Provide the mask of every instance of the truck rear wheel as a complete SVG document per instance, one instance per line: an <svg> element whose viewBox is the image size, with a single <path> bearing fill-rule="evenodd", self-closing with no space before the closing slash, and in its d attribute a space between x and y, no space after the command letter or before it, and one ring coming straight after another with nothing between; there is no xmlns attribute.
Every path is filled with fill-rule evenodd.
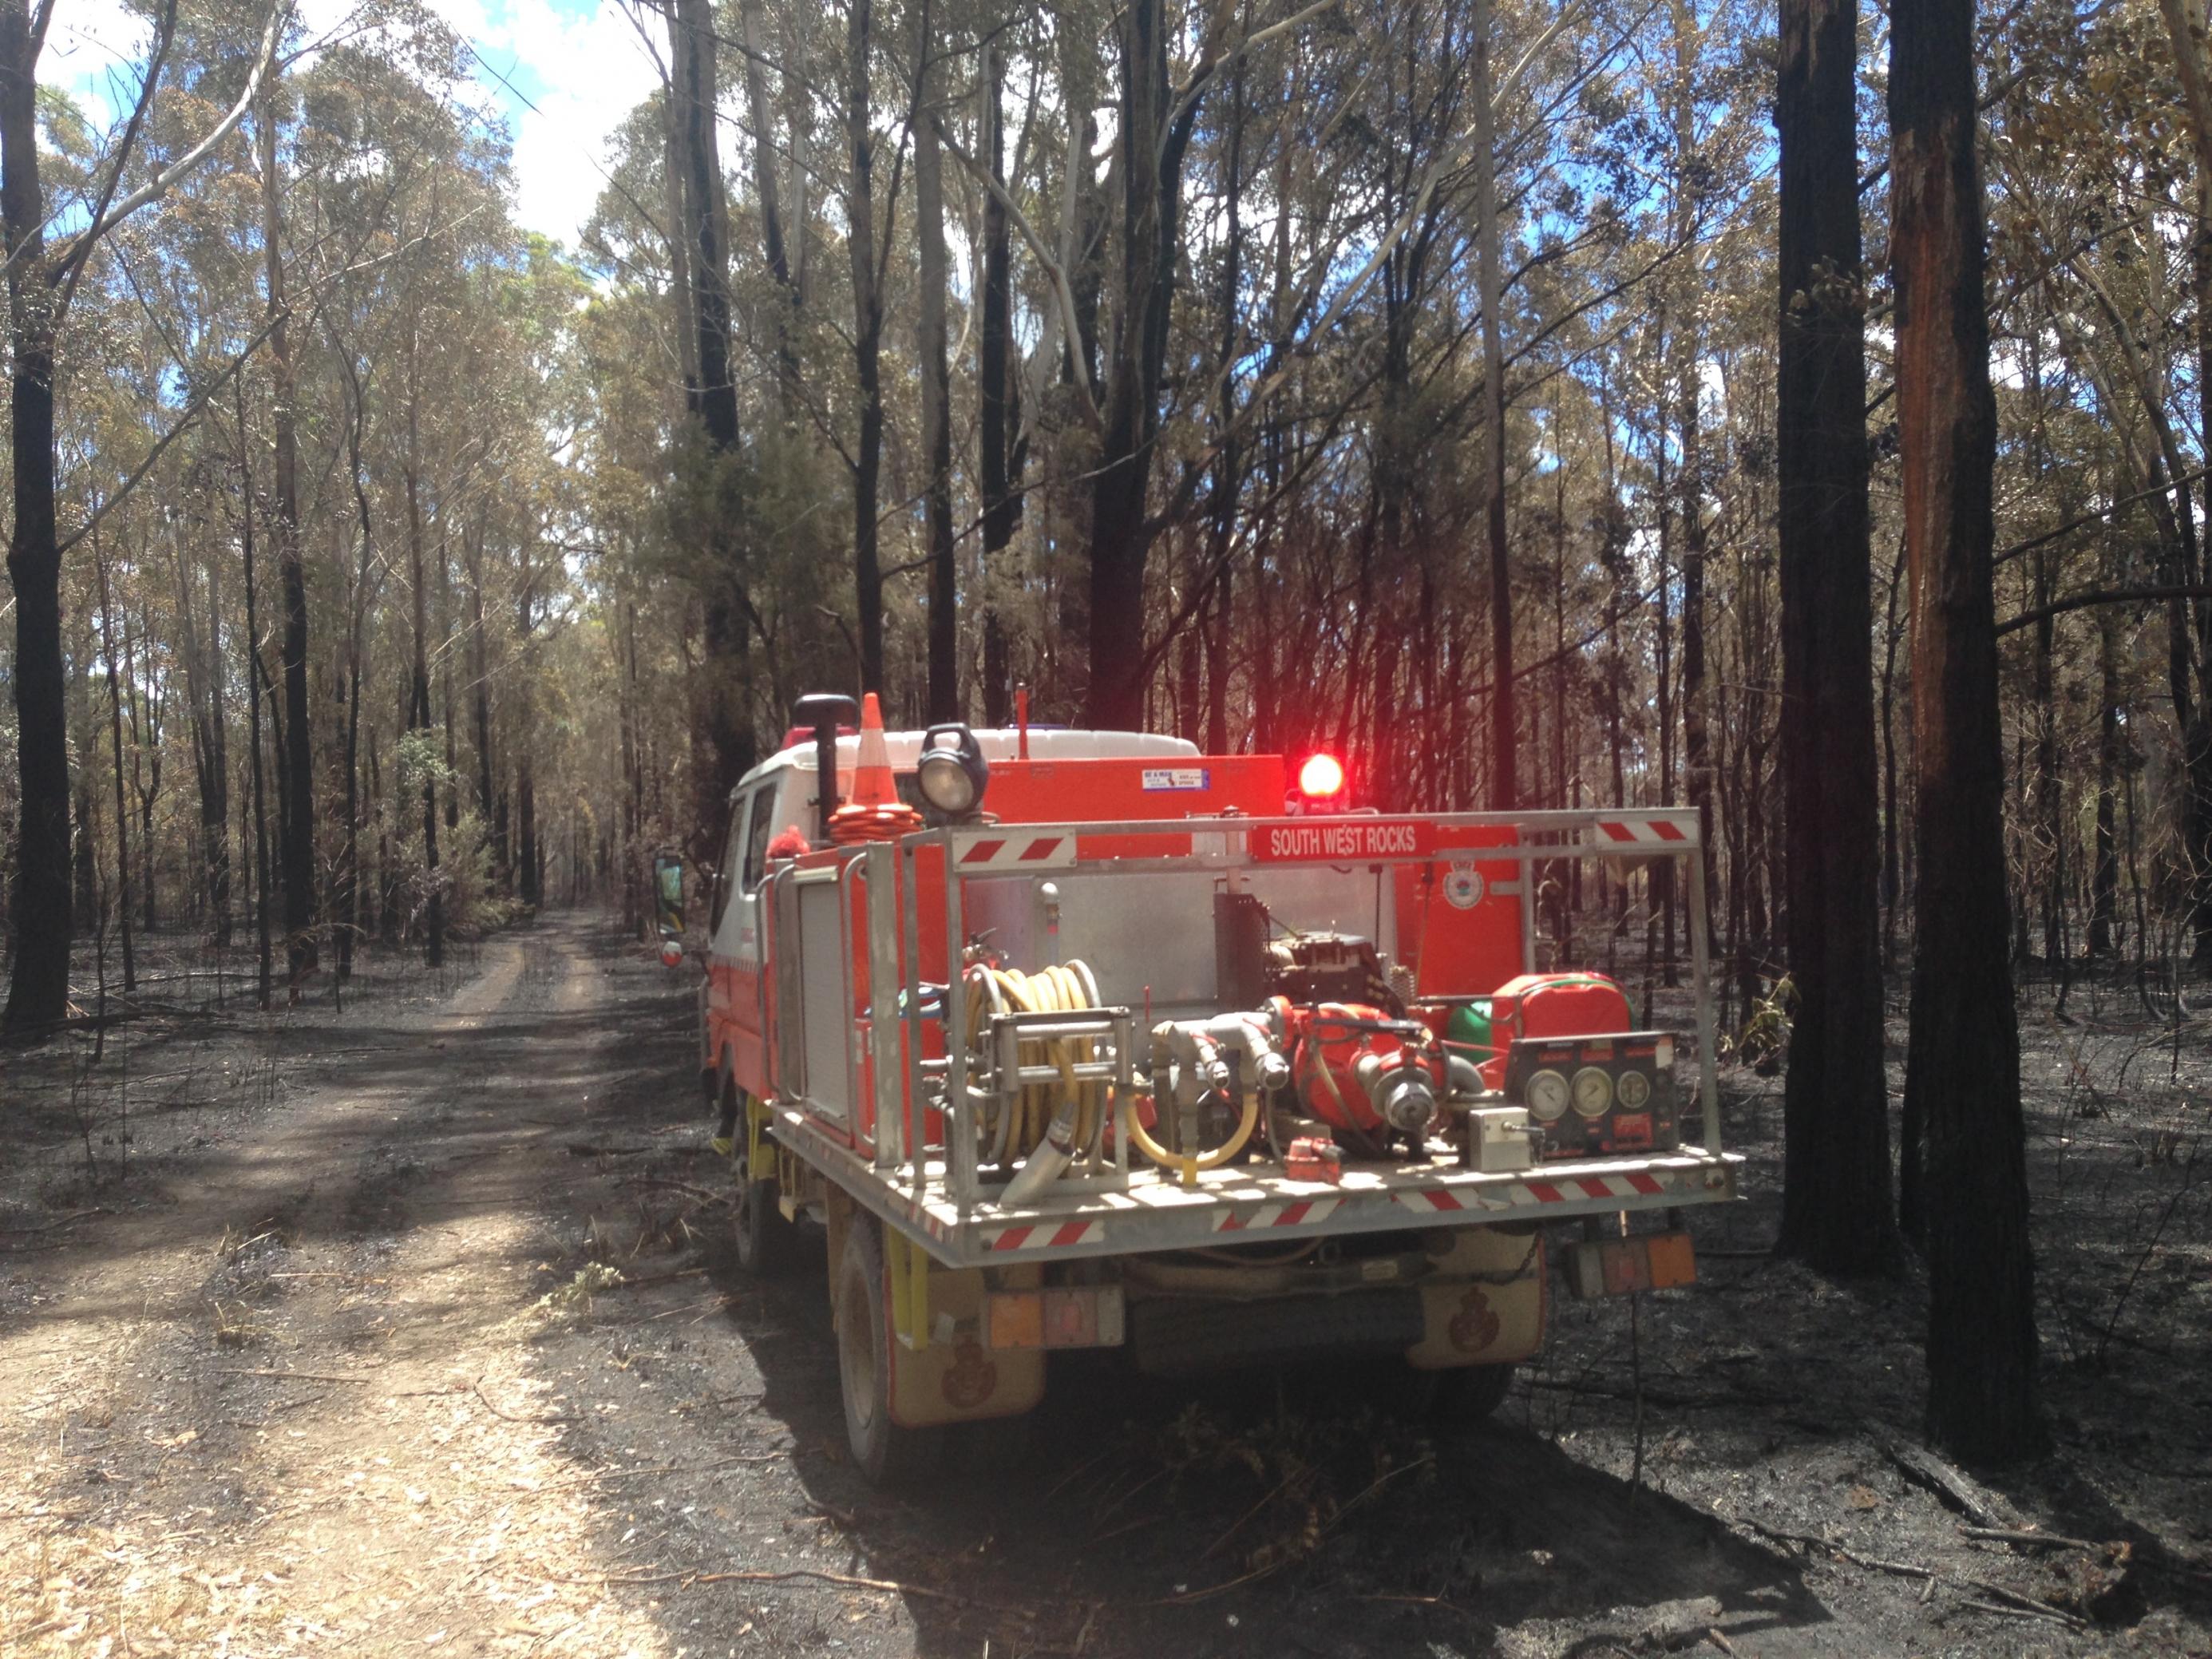
<svg viewBox="0 0 2212 1659"><path fill-rule="evenodd" d="M841 1383L848 1441L855 1462L873 1483L889 1487L908 1484L932 1473L943 1455L944 1430L908 1428L891 1420L889 1397L892 1367L890 1325L885 1291L886 1274L878 1224L872 1216L855 1214L847 1231L843 1253L836 1270L834 1304Z"/></svg>
<svg viewBox="0 0 2212 1659"><path fill-rule="evenodd" d="M1438 1422L1469 1424L1488 1419L1503 1405L1510 1391L1516 1367L1510 1364L1491 1364L1454 1368L1430 1373L1437 1381L1429 1415Z"/></svg>

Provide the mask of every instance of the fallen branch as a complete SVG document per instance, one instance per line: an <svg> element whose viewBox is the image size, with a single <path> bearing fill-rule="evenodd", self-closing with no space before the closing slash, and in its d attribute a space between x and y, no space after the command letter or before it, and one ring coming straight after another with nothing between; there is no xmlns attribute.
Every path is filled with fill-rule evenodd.
<svg viewBox="0 0 2212 1659"><path fill-rule="evenodd" d="M1784 1531L1747 1517L1739 1523L1773 1540L1822 1549L1865 1569L1885 1571L1899 1576L1933 1580L1939 1576L1926 1567L1862 1555L1839 1542L1819 1534Z"/></svg>
<svg viewBox="0 0 2212 1659"><path fill-rule="evenodd" d="M1925 1449L1908 1443L1885 1425L1869 1422L1869 1429L1876 1443L1907 1479L1929 1491L1978 1525L1996 1529L2004 1527L2007 1517L1999 1512L1989 1494L1966 1476Z"/></svg>
<svg viewBox="0 0 2212 1659"><path fill-rule="evenodd" d="M2079 1616L2001 1585L1978 1579L1965 1580L1967 1586L2027 1613L2055 1620L2076 1628L2086 1628L2089 1621Z"/></svg>
<svg viewBox="0 0 2212 1659"><path fill-rule="evenodd" d="M218 1368L215 1374L221 1376L244 1376L369 1385L380 1382L379 1377L308 1372L269 1368L237 1369L234 1368Z"/></svg>
<svg viewBox="0 0 2212 1659"><path fill-rule="evenodd" d="M545 1417L512 1414L501 1409L489 1399L482 1389L483 1377L479 1377L472 1386L472 1391L480 1402L495 1417L511 1423L534 1425L547 1425L570 1423L577 1419L571 1414Z"/></svg>
<svg viewBox="0 0 2212 1659"><path fill-rule="evenodd" d="M1962 1524L1957 1528L1961 1534L1971 1539L2002 1542L2023 1547L2095 1552L2106 1547L2093 1541L2014 1528L1997 1528Z"/></svg>
<svg viewBox="0 0 2212 1659"><path fill-rule="evenodd" d="M971 1599L956 1592L899 1582L808 1569L793 1569L781 1571L749 1571L705 1572L678 1571L630 1576L607 1575L582 1577L545 1576L543 1582L577 1585L634 1586L678 1583L688 1585L725 1583L772 1583L812 1580L833 1587L863 1589L965 1603Z"/></svg>

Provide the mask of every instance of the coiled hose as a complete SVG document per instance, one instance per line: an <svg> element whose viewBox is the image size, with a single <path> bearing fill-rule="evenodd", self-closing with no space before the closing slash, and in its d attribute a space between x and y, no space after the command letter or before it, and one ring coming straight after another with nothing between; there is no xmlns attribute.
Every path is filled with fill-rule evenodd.
<svg viewBox="0 0 2212 1659"><path fill-rule="evenodd" d="M1106 1084L1077 1079L1073 1067L1093 1058L1094 1042L1086 1037L1023 1041L1020 1048L1043 1048L1047 1060L1061 1073L1060 1082L1024 1085L992 1127L993 1143L986 1162L1003 1165L1014 1157L1030 1156L1048 1136L1056 1114L1064 1107L1072 1110L1071 1143L1089 1153L1103 1133ZM1100 1006L1097 981L1087 964L1079 960L1049 967L1032 976L1013 969L977 964L967 969L967 1047L971 1054L980 1048L988 1017L1006 1012L1074 1014Z"/></svg>
<svg viewBox="0 0 2212 1659"><path fill-rule="evenodd" d="M1061 1074L1058 1081L1023 1085L988 1127L992 1143L985 1162L1004 1167L1018 1156L1027 1160L1000 1197L1006 1207L1019 1207L1037 1197L1079 1156L1095 1156L1104 1133L1110 1084L1078 1079L1073 1067L1095 1057L1095 1040L1088 1038L1022 1039L1018 1049L1040 1048ZM1009 1012L1074 1014L1102 1006L1095 976L1085 963L1074 959L1033 975L977 963L966 969L967 1050L978 1053L988 1017ZM1121 1124L1134 1146L1159 1166L1176 1173L1185 1187L1194 1185L1197 1174L1233 1159L1253 1133L1260 1115L1257 1092L1247 1089L1237 1127L1222 1145L1202 1152L1170 1152L1150 1134L1133 1110L1123 1113Z"/></svg>

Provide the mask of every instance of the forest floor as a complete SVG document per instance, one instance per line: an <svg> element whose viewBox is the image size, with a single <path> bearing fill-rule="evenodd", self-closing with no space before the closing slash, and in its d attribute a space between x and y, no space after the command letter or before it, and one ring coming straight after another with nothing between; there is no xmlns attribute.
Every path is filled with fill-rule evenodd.
<svg viewBox="0 0 2212 1659"><path fill-rule="evenodd" d="M1024 1446L1002 1443L926 1500L878 1495L848 1466L820 1269L762 1287L738 1275L727 1243L726 1188L689 1073L693 981L581 914L491 939L439 975L385 955L366 957L343 1008L154 1018L112 1029L98 1068L77 1039L6 1056L0 1171L0 1653L35 1654L932 1655L1480 1655L2212 1654L2212 1158L2199 1159L2212 1081L2212 1023L2160 1026L2114 994L2075 990L2070 1024L2030 1014L2027 1058L2051 1455L1942 1499L1912 1464L1925 1292L1920 1281L1836 1285L1768 1258L1778 1188L1779 1085L1729 1073L1729 1133L1750 1158L1743 1205L1695 1213L1704 1283L1628 1304L1557 1302L1553 1344L1492 1425L1439 1433L1373 1415L1347 1382L1316 1390L1247 1379L1193 1392L1138 1380L1107 1354L1063 1370Z"/></svg>

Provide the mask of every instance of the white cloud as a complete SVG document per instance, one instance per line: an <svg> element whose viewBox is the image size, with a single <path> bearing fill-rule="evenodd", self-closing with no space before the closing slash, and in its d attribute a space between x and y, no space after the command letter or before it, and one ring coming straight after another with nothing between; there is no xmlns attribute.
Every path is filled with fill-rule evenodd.
<svg viewBox="0 0 2212 1659"><path fill-rule="evenodd" d="M617 127L659 84L659 73L633 26L614 0L431 0L435 11L473 46L482 59L475 76L490 105L507 112L513 128L517 222L574 246L604 185L607 143ZM95 123L118 119L135 89L149 26L118 0L60 0L40 76L76 95ZM353 0L301 0L301 21L310 40L338 31L354 9Z"/></svg>
<svg viewBox="0 0 2212 1659"><path fill-rule="evenodd" d="M604 186L607 143L615 129L659 84L658 72L632 24L613 1L568 0L435 0L444 19L471 41L489 69L477 76L499 104L509 110L514 126L517 222L574 246Z"/></svg>

